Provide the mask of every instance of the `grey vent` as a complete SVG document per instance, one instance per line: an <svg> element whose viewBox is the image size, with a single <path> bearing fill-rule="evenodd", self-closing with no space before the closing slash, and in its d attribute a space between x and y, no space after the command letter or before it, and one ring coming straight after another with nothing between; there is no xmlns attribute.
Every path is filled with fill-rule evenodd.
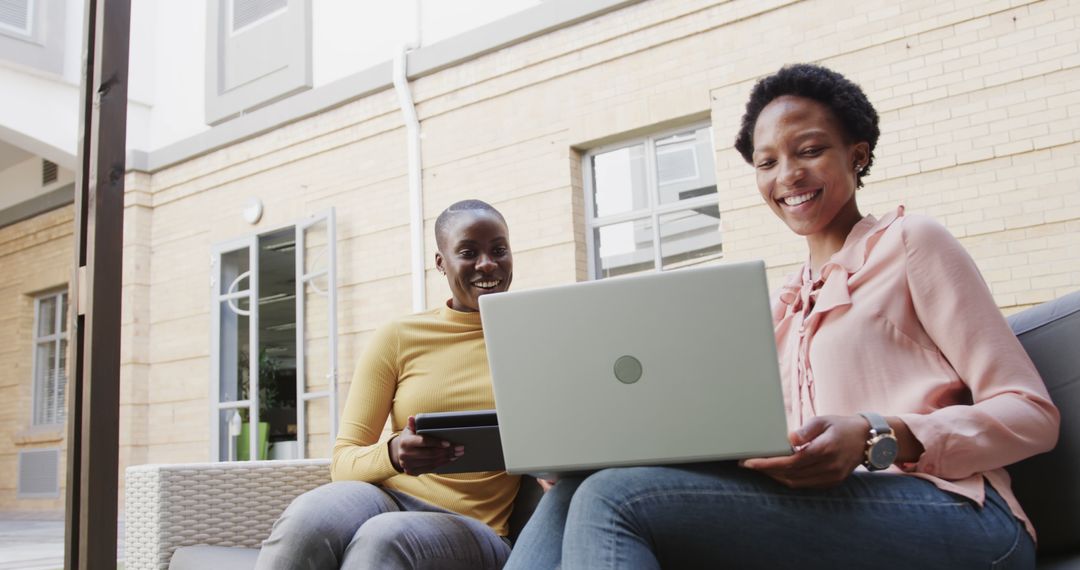
<svg viewBox="0 0 1080 570"><path fill-rule="evenodd" d="M57 181L58 177L58 166L57 164L46 159L42 159L42 187Z"/></svg>
<svg viewBox="0 0 1080 570"><path fill-rule="evenodd" d="M240 29L253 24L280 10L284 9L287 4L287 0L233 0L233 8L232 31L236 31Z"/></svg>
<svg viewBox="0 0 1080 570"><path fill-rule="evenodd" d="M19 451L18 456L18 483L17 494L19 498L43 498L59 496L59 449L39 449L41 450Z"/></svg>
<svg viewBox="0 0 1080 570"><path fill-rule="evenodd" d="M0 0L0 23L5 27L9 27L24 32L29 32L28 26L29 22L30 0Z"/></svg>

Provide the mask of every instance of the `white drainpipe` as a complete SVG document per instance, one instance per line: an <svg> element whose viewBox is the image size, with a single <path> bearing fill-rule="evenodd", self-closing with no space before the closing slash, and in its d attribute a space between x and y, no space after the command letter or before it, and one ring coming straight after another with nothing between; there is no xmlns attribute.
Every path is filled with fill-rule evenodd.
<svg viewBox="0 0 1080 570"><path fill-rule="evenodd" d="M421 137L420 127L411 93L407 75L408 52L420 45L420 9L419 0L414 0L415 36L413 40L403 44L395 55L393 69L393 82L407 131L409 197L410 203L410 226L412 297L412 308L415 313L427 309L426 294L424 231L422 178Z"/></svg>

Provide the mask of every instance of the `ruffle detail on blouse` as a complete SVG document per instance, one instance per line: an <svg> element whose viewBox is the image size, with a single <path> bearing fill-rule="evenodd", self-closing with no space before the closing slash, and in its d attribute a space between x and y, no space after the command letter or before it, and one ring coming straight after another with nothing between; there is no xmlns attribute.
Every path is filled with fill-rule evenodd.
<svg viewBox="0 0 1080 570"><path fill-rule="evenodd" d="M887 228L904 214L904 206L898 206L897 210L889 213L879 220L870 215L866 216L856 224L847 238L843 247L822 266L821 273L823 284L817 292L813 314L823 314L837 307L850 304L850 291L848 287L848 279L864 265L874 246ZM781 302L789 306L786 315L801 310L803 306L803 289L814 285L809 276L809 260L799 272L792 274L781 287L778 297Z"/></svg>
<svg viewBox="0 0 1080 570"><path fill-rule="evenodd" d="M798 327L798 342L793 355L795 364L795 377L791 387L791 405L797 409L799 426L805 421L804 403L808 404L810 415L816 415L814 375L809 356L812 338L822 318L831 311L852 304L849 286L850 277L862 268L881 235L898 219L904 215L904 206L899 207L879 220L869 214L858 222L846 238L844 246L822 266L820 281L812 281L809 261L803 265L802 270L792 275L779 291L780 309L787 306L778 316L777 330L786 325ZM807 315L806 306L813 307ZM795 319L794 323L783 323Z"/></svg>

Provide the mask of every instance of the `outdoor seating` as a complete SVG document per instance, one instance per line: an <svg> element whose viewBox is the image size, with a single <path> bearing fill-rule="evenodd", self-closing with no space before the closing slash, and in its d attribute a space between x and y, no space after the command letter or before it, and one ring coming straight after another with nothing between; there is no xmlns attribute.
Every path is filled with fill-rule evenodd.
<svg viewBox="0 0 1080 570"><path fill-rule="evenodd" d="M1080 449L1080 292L1075 292L1011 316L1009 323L1038 369L1061 416L1060 438L1055 449L1048 453L1036 456L1010 467L1014 491L1038 532L1039 569L1061 570L1080 568Z"/></svg>
<svg viewBox="0 0 1080 570"><path fill-rule="evenodd" d="M240 569L253 567L259 544L269 533L274 521L297 495L330 481L328 459L132 466L126 470L125 568L129 570L185 570L215 567ZM1080 447L1080 291L1011 316L1008 321L1037 366L1061 415L1061 436L1056 449L1010 467L1014 489L1039 532L1039 569L1056 570L1080 567ZM525 478L511 521L512 536L516 536L530 515L541 494L538 485Z"/></svg>
<svg viewBox="0 0 1080 570"><path fill-rule="evenodd" d="M260 543L268 535L275 520L296 496L330 481L329 459L235 462L132 466L126 470L125 506L125 569L130 570L165 570L177 548L201 545L229 548L223 554L232 556L226 563L200 566L202 568L234 568L233 558L251 557L251 566Z"/></svg>
<svg viewBox="0 0 1080 570"><path fill-rule="evenodd" d="M204 570L208 568L226 568L240 570L253 568L260 544L269 534L274 522L296 496L330 481L329 459L233 462L132 466L126 472L125 513L125 570ZM532 512L542 493L532 478L524 478L510 519L511 537L516 537Z"/></svg>

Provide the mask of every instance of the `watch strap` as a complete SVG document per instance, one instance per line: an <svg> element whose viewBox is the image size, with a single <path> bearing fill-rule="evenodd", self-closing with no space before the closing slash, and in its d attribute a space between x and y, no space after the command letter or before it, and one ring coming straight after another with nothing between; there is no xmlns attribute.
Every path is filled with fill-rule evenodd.
<svg viewBox="0 0 1080 570"><path fill-rule="evenodd" d="M892 428L891 427L882 415L874 412L859 412L859 415L863 416L869 423L875 435L892 434Z"/></svg>

